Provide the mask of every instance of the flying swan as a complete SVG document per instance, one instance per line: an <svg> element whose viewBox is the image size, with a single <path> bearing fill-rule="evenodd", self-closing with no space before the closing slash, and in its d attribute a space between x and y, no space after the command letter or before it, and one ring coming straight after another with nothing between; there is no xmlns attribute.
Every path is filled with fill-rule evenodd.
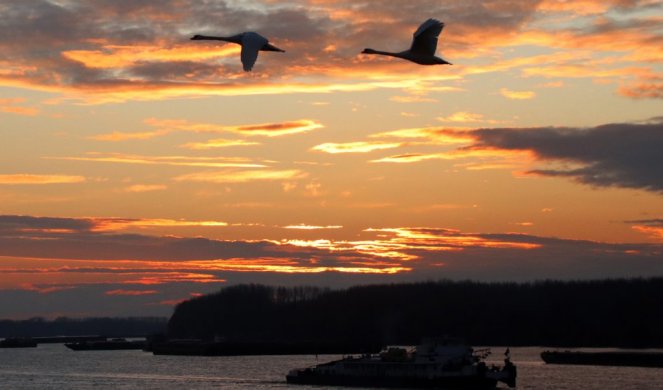
<svg viewBox="0 0 663 390"><path fill-rule="evenodd" d="M241 63L242 61L244 71L251 71L257 59L259 51L267 51L286 52L270 44L266 38L254 32L245 32L233 36L225 37L198 35L194 35L190 40L217 40L235 43L241 45Z"/></svg>
<svg viewBox="0 0 663 390"><path fill-rule="evenodd" d="M429 19L420 25L413 35L413 40L410 49L400 52L385 52L367 48L362 51L363 54L373 54L390 56L405 59L423 65L452 64L441 58L435 55L439 36L445 24L435 19Z"/></svg>

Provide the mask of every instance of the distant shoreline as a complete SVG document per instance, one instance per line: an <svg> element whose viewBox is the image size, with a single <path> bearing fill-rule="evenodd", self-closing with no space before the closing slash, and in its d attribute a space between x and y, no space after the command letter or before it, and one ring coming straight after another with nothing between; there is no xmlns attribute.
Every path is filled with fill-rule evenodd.
<svg viewBox="0 0 663 390"><path fill-rule="evenodd" d="M0 320L0 338L27 337L38 339L40 343L76 342L76 338L99 337L123 337L128 338L143 337L166 332L168 318L162 317L125 317L117 318L105 317L99 318L93 317L91 318L59 318L52 320L48 320L41 318L36 318L25 320Z"/></svg>

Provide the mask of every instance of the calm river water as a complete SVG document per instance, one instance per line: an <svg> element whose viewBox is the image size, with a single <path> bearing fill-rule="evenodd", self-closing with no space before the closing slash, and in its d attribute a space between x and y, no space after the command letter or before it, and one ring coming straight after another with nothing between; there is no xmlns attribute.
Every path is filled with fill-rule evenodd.
<svg viewBox="0 0 663 390"><path fill-rule="evenodd" d="M222 389L324 389L325 387L291 385L285 384L285 375L290 369L308 366L340 358L334 355L306 356L193 357L157 356L140 351L72 351L60 344L43 344L36 348L18 349L0 349L0 389ZM547 365L540 360L539 353L544 349L536 347L511 348L512 358L518 368L518 389L534 389L538 390L555 389L600 389L641 390L663 389L663 369L647 368L553 365ZM502 356L503 348L492 348L494 357L499 360Z"/></svg>

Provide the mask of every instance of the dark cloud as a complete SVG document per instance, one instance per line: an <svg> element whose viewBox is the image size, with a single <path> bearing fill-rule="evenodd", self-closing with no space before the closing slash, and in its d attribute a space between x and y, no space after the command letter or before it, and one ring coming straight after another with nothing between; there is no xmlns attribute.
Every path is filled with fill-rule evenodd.
<svg viewBox="0 0 663 390"><path fill-rule="evenodd" d="M569 177L582 183L596 186L633 188L659 192L663 192L663 176L660 171L663 166L663 122L643 123L645 124L610 124L589 128L531 128L517 129L513 128L479 129L470 133L477 139L468 149L495 148L506 150L526 150L534 152L540 160L568 162L582 165L581 167L565 169L537 169L529 173L551 176Z"/></svg>
<svg viewBox="0 0 663 390"><path fill-rule="evenodd" d="M109 222L116 223L138 221L133 219L88 219L54 218L23 216L0 216L0 256L8 256L65 259L130 260L153 260L172 261L259 258L269 257L298 259L305 262L314 256L323 259L328 255L327 251L313 248L279 245L269 241L228 241L199 238L162 237L137 234L122 234L95 230Z"/></svg>
<svg viewBox="0 0 663 390"><path fill-rule="evenodd" d="M159 260L168 261L205 260L235 258L253 258L263 256L276 256L283 255L272 242L253 242L221 241L199 238L156 237L134 234L105 234L101 233L71 234L65 234L61 233L53 234L41 232L36 235L43 237L48 234L52 239L35 242L29 234L25 232L20 235L0 237L0 255L6 256L56 258L65 259L130 260ZM307 255L309 251L302 251L298 253L293 253L292 256Z"/></svg>
<svg viewBox="0 0 663 390"><path fill-rule="evenodd" d="M29 230L33 232L41 230L58 230L62 229L72 231L83 232L88 231L94 227L94 223L90 220L86 219L62 218L41 217L12 215L0 215L0 231L3 237L7 237L8 234L14 234L18 235L23 234L25 230Z"/></svg>

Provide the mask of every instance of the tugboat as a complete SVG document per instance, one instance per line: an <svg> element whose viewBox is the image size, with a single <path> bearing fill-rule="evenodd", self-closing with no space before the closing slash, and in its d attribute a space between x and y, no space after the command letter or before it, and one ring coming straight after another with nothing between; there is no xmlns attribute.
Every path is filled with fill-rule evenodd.
<svg viewBox="0 0 663 390"><path fill-rule="evenodd" d="M357 357L349 357L303 369L295 369L286 374L287 383L298 384L400 388L398 387L457 389L495 389L498 382L502 382L512 388L516 386L516 366L511 362L509 348L505 353L504 366L487 366L483 360L489 355L489 350L474 350L470 347L448 339L424 339L421 344L414 349L391 347L376 355L367 354Z"/></svg>

